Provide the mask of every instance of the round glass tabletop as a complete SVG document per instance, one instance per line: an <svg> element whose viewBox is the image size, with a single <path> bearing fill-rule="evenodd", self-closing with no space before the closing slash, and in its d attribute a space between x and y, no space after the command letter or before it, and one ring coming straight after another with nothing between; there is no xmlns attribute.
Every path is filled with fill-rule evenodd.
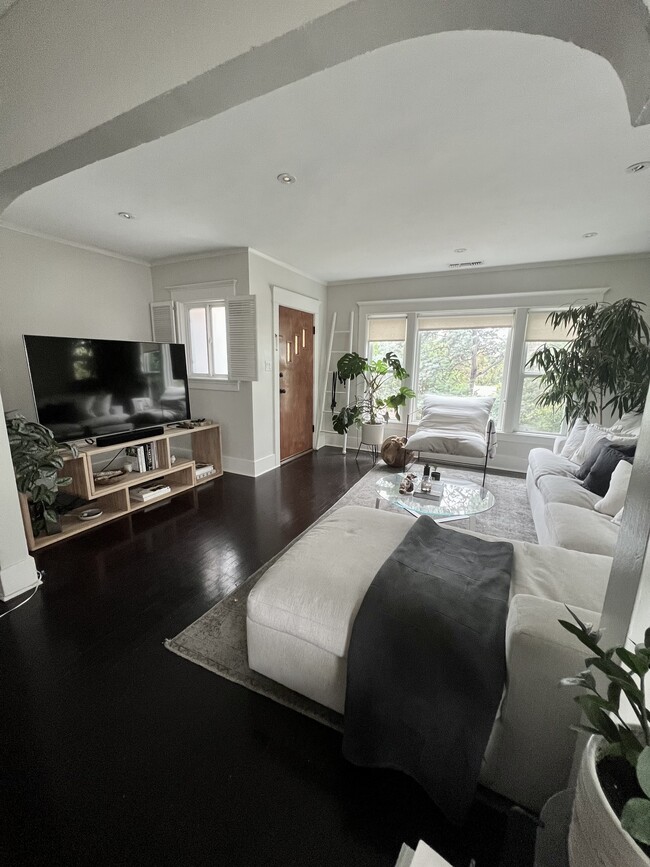
<svg viewBox="0 0 650 867"><path fill-rule="evenodd" d="M435 519L446 520L468 518L490 509L495 503L494 495L488 490L473 482L459 480L452 482L443 480L442 496L438 499L428 499L417 497L411 494L400 494L398 490L405 474L382 475L376 483L377 507L382 499L413 514L426 514ZM419 478L415 480L417 490L420 482Z"/></svg>

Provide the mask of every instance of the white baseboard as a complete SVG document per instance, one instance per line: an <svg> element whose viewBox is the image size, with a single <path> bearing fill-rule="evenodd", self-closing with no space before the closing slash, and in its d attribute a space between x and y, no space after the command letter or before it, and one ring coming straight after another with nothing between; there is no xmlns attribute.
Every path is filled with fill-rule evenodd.
<svg viewBox="0 0 650 867"><path fill-rule="evenodd" d="M223 455L222 459L223 463L223 468L225 472L242 475L250 477L257 477L273 469L277 466L274 453L256 460L244 459Z"/></svg>
<svg viewBox="0 0 650 867"><path fill-rule="evenodd" d="M0 568L0 601L6 602L19 595L26 592L42 583L37 571L33 557L29 556L20 562L7 567Z"/></svg>

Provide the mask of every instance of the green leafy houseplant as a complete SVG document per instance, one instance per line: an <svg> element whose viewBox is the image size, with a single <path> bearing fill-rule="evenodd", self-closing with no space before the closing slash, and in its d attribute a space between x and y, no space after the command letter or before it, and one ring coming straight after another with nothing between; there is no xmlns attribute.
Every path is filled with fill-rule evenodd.
<svg viewBox="0 0 650 867"><path fill-rule="evenodd" d="M604 650L598 645L602 635L580 619L568 608L574 622L559 620L561 625L579 640L591 652L585 663L587 668L576 676L563 679L561 685L584 688L587 692L575 697L590 724L576 727L591 734L602 736L607 743L603 758L615 759L614 772L620 779L617 788L625 793L622 799L624 803L620 817L622 826L637 842L650 847L650 728L645 679L650 669L650 629L646 630L643 643L630 650L623 647L615 647ZM638 721L638 726L630 724L622 717L620 704L622 695L626 698ZM601 693L591 668L603 673L608 682L606 696ZM604 788L606 796L610 793Z"/></svg>
<svg viewBox="0 0 650 867"><path fill-rule="evenodd" d="M563 347L543 346L532 355L527 366L541 371L542 392L537 402L542 407L563 406L567 423L580 418L590 420L597 417L601 424L606 409L619 416L627 412L643 410L650 383L650 330L643 316L644 303L629 299L621 299L613 303L595 303L583 306L574 306L550 314L547 320L554 328L566 328L570 339Z"/></svg>
<svg viewBox="0 0 650 867"><path fill-rule="evenodd" d="M394 410L399 421L399 408L405 405L407 399L414 397L415 393L406 386L401 386L394 394L381 398L378 393L384 384L393 379L400 383L409 376L394 352L388 352L381 358L371 361L354 352L343 355L338 361L337 368L338 379L342 383L360 378L363 383L363 393L355 398L354 402L333 415L332 420L333 429L340 434L345 434L354 423L358 426L364 423L379 424L389 420L389 410Z"/></svg>
<svg viewBox="0 0 650 867"><path fill-rule="evenodd" d="M59 489L68 486L73 480L69 477L57 475L63 467L64 461L60 451L66 449L77 455L75 447L67 444L63 445L57 443L51 431L38 423L27 421L24 416L17 415L6 421L10 446L18 490L30 499L30 511L34 535L38 536L47 529L48 524L56 524L58 520L55 504Z"/></svg>

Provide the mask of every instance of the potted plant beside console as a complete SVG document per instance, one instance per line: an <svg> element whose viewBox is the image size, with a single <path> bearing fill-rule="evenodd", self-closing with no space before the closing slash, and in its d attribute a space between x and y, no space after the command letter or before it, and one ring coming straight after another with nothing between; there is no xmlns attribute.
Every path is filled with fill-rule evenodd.
<svg viewBox="0 0 650 867"><path fill-rule="evenodd" d="M578 778L568 842L570 867L648 867L650 863L650 734L645 681L650 667L650 629L646 630L644 642L629 649L620 647L604 650L599 646L600 634L570 611L575 622L561 621L562 626L578 638L589 651L585 671L562 681L564 686L581 687L587 692L576 697L589 724L578 727L592 735L584 752ZM600 673L598 683L591 668Z"/></svg>
<svg viewBox="0 0 650 867"><path fill-rule="evenodd" d="M379 359L371 360L354 353L347 353L340 358L337 365L337 373L340 383L359 379L363 384L363 392L355 397L354 402L333 414L332 421L333 429L340 434L345 434L353 424L362 428L362 443L370 445L381 446L384 439L384 428L389 416L389 411L393 410L398 421L400 419L399 408L405 405L407 400L416 394L407 386L401 385L395 393L385 396L380 396L379 392L385 384L395 379L397 385L409 377L395 353L389 352Z"/></svg>
<svg viewBox="0 0 650 867"><path fill-rule="evenodd" d="M28 421L21 415L16 415L6 421L8 436L18 491L28 497L30 517L34 536L38 538L44 531L50 534L60 532L59 516L55 508L57 496L60 489L71 484L72 478L57 474L63 468L64 462L61 452L68 449L75 456L76 450L73 445L57 443L51 431L38 423Z"/></svg>

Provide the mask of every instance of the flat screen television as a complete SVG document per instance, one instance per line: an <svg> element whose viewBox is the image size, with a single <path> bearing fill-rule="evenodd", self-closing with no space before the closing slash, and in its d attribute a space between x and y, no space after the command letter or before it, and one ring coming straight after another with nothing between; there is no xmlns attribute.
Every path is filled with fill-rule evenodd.
<svg viewBox="0 0 650 867"><path fill-rule="evenodd" d="M23 335L38 421L51 430L58 442L132 431L151 426L190 419L189 393L184 345L179 344Z"/></svg>

